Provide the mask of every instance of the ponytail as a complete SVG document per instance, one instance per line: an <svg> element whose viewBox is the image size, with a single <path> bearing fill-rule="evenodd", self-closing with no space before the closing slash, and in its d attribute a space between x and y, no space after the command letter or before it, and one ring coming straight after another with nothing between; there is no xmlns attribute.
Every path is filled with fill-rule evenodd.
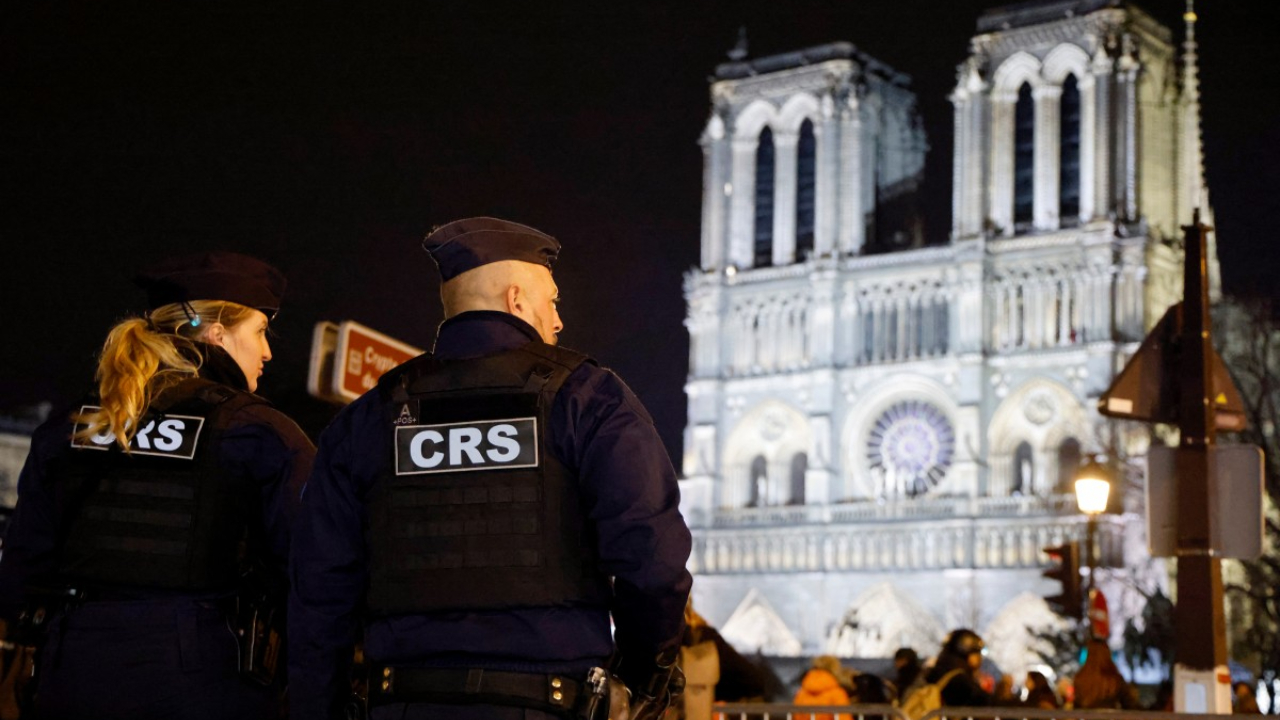
<svg viewBox="0 0 1280 720"><path fill-rule="evenodd" d="M253 311L243 306L223 301L194 301L166 305L151 311L148 319L132 318L120 322L111 329L103 346L95 376L98 383L100 409L78 414L72 419L82 427L74 434L79 440L110 434L126 453L142 417L155 397L186 379L198 376L200 360L192 340L199 340L209 325L219 322L230 328L250 317Z"/></svg>

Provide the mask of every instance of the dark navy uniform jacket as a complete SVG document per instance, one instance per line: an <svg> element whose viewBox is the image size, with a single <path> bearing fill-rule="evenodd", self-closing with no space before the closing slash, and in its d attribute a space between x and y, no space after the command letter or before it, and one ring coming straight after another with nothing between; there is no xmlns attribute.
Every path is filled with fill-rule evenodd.
<svg viewBox="0 0 1280 720"><path fill-rule="evenodd" d="M268 404L258 403L244 406L231 419L221 443L221 465L228 473L253 479L261 483L262 521L274 560L282 569L288 557L290 524L297 511L300 492L311 470L315 452L313 444L293 421ZM0 618L12 619L22 610L28 578L38 578L53 571L59 528L69 520L69 509L62 506L49 473L50 464L59 456L70 451L71 428L70 410L52 417L35 431L30 452L18 481L18 501L6 533L0 564ZM248 390L241 370L225 352L210 353L200 370L201 377L241 390Z"/></svg>
<svg viewBox="0 0 1280 720"><path fill-rule="evenodd" d="M185 705L211 701L232 707L228 694L250 686L238 679L234 647L224 621L201 623L209 638L174 638L173 613L206 606L211 593L196 595L179 591L120 586L106 589L112 602L91 602L68 614L69 623L57 624L64 656L58 659L48 646L42 664L56 669L41 681L42 692L63 695L60 701L84 700L100 707L157 709L153 701L192 688L210 689L218 685L210 677L223 678L221 697L201 697L198 690L190 690L184 698L172 698L176 718ZM32 582L45 585L56 568L58 543L75 513L58 491L52 474L60 457L70 452L71 410L54 416L36 430L18 485L18 502L8 527L0 563L0 616L10 621L25 607ZM263 402L244 406L233 414L221 439L219 460L225 472L254 481L261 485L261 519L271 556L266 559L283 569L287 560L291 521L297 510L299 494L312 467L315 447L292 420ZM209 352L199 374L204 378L241 390L248 388L241 370L225 351ZM77 620L92 617L95 625L115 624L129 641L99 647L77 628ZM197 643L209 662L195 663L187 656ZM213 662L213 647L223 654Z"/></svg>
<svg viewBox="0 0 1280 720"><path fill-rule="evenodd" d="M376 389L344 409L322 435L315 469L305 489L290 562L292 589L289 616L291 713L294 718L336 717L338 703L350 694L349 675L353 645L363 624L365 657L382 664L502 669L515 671L579 673L606 661L613 649L609 612L594 607L546 607L365 618L362 613L367 577L365 498L392 458L390 414ZM585 362L568 377L558 394L551 415L552 452L577 478L598 537L601 572L614 578L613 618L622 655L652 658L660 651L678 646L691 578L685 567L691 548L690 533L678 509L679 494L674 470L648 414L628 387L613 372ZM516 348L540 338L533 327L506 312L478 311L460 314L441 324L434 353L443 360L478 357Z"/></svg>

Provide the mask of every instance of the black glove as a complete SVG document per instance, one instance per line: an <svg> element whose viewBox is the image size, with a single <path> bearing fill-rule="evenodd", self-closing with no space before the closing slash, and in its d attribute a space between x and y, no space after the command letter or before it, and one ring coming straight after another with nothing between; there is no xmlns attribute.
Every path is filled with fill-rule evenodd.
<svg viewBox="0 0 1280 720"><path fill-rule="evenodd" d="M640 668L625 659L621 665L619 674L632 691L631 720L654 720L661 717L669 706L684 692L685 680L683 672L676 663L679 653L679 647L660 654Z"/></svg>

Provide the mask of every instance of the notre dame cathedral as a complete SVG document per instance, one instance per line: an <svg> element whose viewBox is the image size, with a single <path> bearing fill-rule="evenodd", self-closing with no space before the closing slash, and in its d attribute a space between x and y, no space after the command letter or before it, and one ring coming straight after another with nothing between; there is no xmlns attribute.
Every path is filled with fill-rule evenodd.
<svg viewBox="0 0 1280 720"><path fill-rule="evenodd" d="M994 660L1007 671L1022 672L1034 662L1027 628L1055 622L1043 598L1057 586L1042 577L1046 546L1085 537L1086 519L1077 509L1070 483L1082 459L1098 455L1115 475L1112 510L1100 519L1096 555L1116 634L1137 603L1131 584L1164 582L1146 547L1142 488L1148 428L1110 422L1096 412L1098 398L1150 328L1181 295L1181 229L1197 207L1211 219L1201 154L1193 11L1188 7L1181 39L1140 9L1120 0L1046 0L993 9L981 16L955 83L951 233L946 245L921 244L917 205L927 143L908 81L888 64L844 42L721 64L710 82L711 113L701 140L705 160L700 267L686 276L687 324L691 342L681 506L694 532L694 606L741 649L775 655L889 656L901 645L932 655L947 629L970 626L985 636ZM1210 274L1216 292L1218 262L1210 239Z"/></svg>

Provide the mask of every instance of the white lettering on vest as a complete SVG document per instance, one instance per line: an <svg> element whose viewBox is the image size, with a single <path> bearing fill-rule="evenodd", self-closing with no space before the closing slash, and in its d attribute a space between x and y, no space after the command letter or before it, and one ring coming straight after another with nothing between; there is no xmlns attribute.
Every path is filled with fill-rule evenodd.
<svg viewBox="0 0 1280 720"><path fill-rule="evenodd" d="M157 418L148 418L140 430L130 439L130 452L134 454L190 460L194 457L205 419L199 416L181 415L164 415ZM73 434L71 441L72 448L108 451L117 441L117 437L109 430L103 429L85 439ZM101 408L84 404L81 408L81 414L88 414ZM73 433L80 433L85 425L76 423ZM126 428L133 424L131 420L126 422Z"/></svg>
<svg viewBox="0 0 1280 720"><path fill-rule="evenodd" d="M156 449L167 452L175 451L181 446L183 439L181 432L186 427L184 422L174 418L169 418L160 422L157 431L160 437L154 439L154 444Z"/></svg>
<svg viewBox="0 0 1280 720"><path fill-rule="evenodd" d="M471 427L450 427L449 436L450 464L455 466L462 465L462 452L466 454L471 463L482 464L484 460L477 448L483 436L479 429Z"/></svg>
<svg viewBox="0 0 1280 720"><path fill-rule="evenodd" d="M499 463L512 461L518 456L520 449L518 441L514 439L517 434L517 430L513 425L505 423L491 427L487 435L489 443L495 447L486 451L486 455L493 461Z"/></svg>
<svg viewBox="0 0 1280 720"><path fill-rule="evenodd" d="M539 466L539 439L537 417L524 418L478 419L468 422L407 426L393 426L395 435L395 471L397 475L461 472L486 469L501 470Z"/></svg>
<svg viewBox="0 0 1280 720"><path fill-rule="evenodd" d="M410 454L415 465L422 468L433 468L440 464L444 455L437 451L427 458L423 454L423 444L428 440L437 444L442 443L445 439L440 433L433 430L426 430L415 435L410 443Z"/></svg>
<svg viewBox="0 0 1280 720"><path fill-rule="evenodd" d="M135 436L135 440L141 450L151 450L151 444L148 435L155 426L155 420L150 420L147 424L142 427Z"/></svg>

